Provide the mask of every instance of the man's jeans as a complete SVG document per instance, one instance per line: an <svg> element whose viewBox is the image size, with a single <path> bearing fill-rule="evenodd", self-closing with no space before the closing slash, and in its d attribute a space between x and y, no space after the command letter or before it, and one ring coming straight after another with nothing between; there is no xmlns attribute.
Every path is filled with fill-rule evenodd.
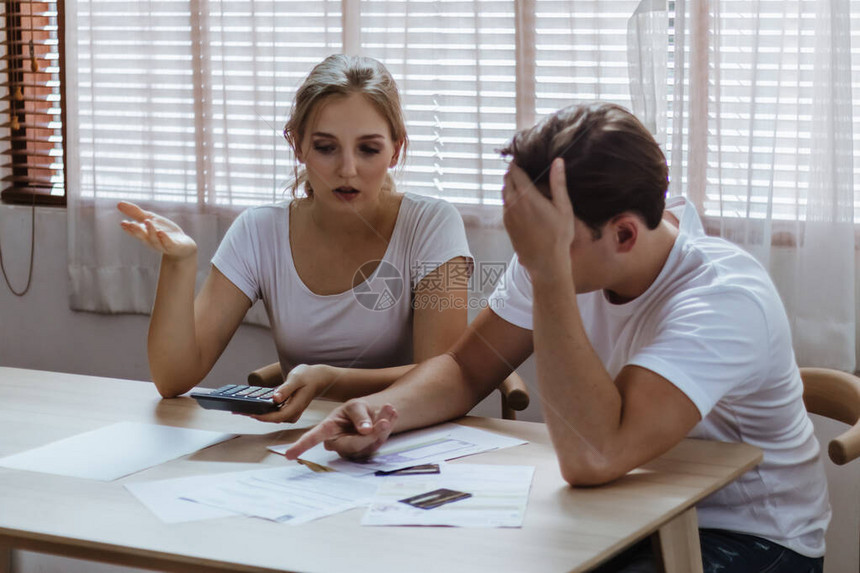
<svg viewBox="0 0 860 573"><path fill-rule="evenodd" d="M780 545L758 537L717 529L700 529L700 538L704 573L823 573L823 557L815 558L806 557ZM593 570L592 573L656 573L657 569L650 540L646 539L604 564Z"/></svg>

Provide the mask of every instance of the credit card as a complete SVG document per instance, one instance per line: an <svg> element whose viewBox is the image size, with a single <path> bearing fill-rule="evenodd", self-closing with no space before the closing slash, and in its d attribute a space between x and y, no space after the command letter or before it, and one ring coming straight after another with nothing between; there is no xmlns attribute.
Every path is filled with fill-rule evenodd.
<svg viewBox="0 0 860 573"><path fill-rule="evenodd" d="M472 494L442 488L400 500L399 501L421 509L432 509L448 503L450 503L469 498Z"/></svg>

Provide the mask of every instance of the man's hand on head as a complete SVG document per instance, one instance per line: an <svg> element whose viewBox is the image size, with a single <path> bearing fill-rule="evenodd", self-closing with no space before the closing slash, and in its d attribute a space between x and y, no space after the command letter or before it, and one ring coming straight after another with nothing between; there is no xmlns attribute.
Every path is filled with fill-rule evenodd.
<svg viewBox="0 0 860 573"><path fill-rule="evenodd" d="M302 436L285 454L287 458L293 460L299 458L304 452L320 443L324 443L326 449L336 452L343 457L353 459L364 459L369 457L387 440L393 429L397 416L395 409L389 404L376 408L361 399L353 399L340 406L329 414L326 419Z"/></svg>
<svg viewBox="0 0 860 573"><path fill-rule="evenodd" d="M504 179L503 193L504 205L504 223L520 262L533 275L545 273L555 275L559 264L570 265L570 246L574 238L574 214L567 190L563 158L556 158L550 168L550 184L551 200L544 197L523 170L512 163Z"/></svg>

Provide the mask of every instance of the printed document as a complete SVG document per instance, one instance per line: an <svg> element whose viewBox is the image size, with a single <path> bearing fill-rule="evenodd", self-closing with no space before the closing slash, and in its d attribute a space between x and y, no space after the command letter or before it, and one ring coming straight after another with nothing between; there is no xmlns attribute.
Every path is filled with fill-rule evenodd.
<svg viewBox="0 0 860 573"><path fill-rule="evenodd" d="M362 525L375 526L392 526L396 525L419 526L499 527L522 527L534 470L533 466L486 465L466 464L444 464L439 475L380 478L381 484L373 501L363 517ZM443 489L470 494L468 497L429 509L422 509L400 501Z"/></svg>
<svg viewBox="0 0 860 573"><path fill-rule="evenodd" d="M175 523L238 515L235 512L197 503L181 498L184 493L200 488L206 487L224 480L224 474L209 474L207 475L184 477L153 481L126 483L124 487L160 519L167 523ZM250 471L260 471L256 469Z"/></svg>
<svg viewBox="0 0 860 573"><path fill-rule="evenodd" d="M417 465L435 463L493 450L528 443L523 440L453 423L447 423L392 436L368 461L359 462L342 459L335 453L324 449L324 444L319 444L302 454L301 459L345 473L356 476L369 474L379 471L389 471ZM289 448L291 444L268 447L273 451L282 454Z"/></svg>
<svg viewBox="0 0 860 573"><path fill-rule="evenodd" d="M314 472L302 465L295 465L249 472L241 472L221 475L221 479L210 483L204 487L193 487L179 495L184 499L240 514L259 517L283 523L298 524L353 508L368 503L380 482L367 478L362 479L334 472Z"/></svg>

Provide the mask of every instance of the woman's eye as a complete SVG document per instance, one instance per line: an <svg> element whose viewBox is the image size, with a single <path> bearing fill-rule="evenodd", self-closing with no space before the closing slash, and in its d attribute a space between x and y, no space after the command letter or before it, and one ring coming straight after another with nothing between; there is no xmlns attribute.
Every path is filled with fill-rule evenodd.
<svg viewBox="0 0 860 573"><path fill-rule="evenodd" d="M334 152L336 148L332 145L326 144L314 144L314 150L320 153L325 154L330 154Z"/></svg>
<svg viewBox="0 0 860 573"><path fill-rule="evenodd" d="M364 146L360 147L360 152L367 154L372 155L380 153L381 150L377 148L368 146Z"/></svg>

